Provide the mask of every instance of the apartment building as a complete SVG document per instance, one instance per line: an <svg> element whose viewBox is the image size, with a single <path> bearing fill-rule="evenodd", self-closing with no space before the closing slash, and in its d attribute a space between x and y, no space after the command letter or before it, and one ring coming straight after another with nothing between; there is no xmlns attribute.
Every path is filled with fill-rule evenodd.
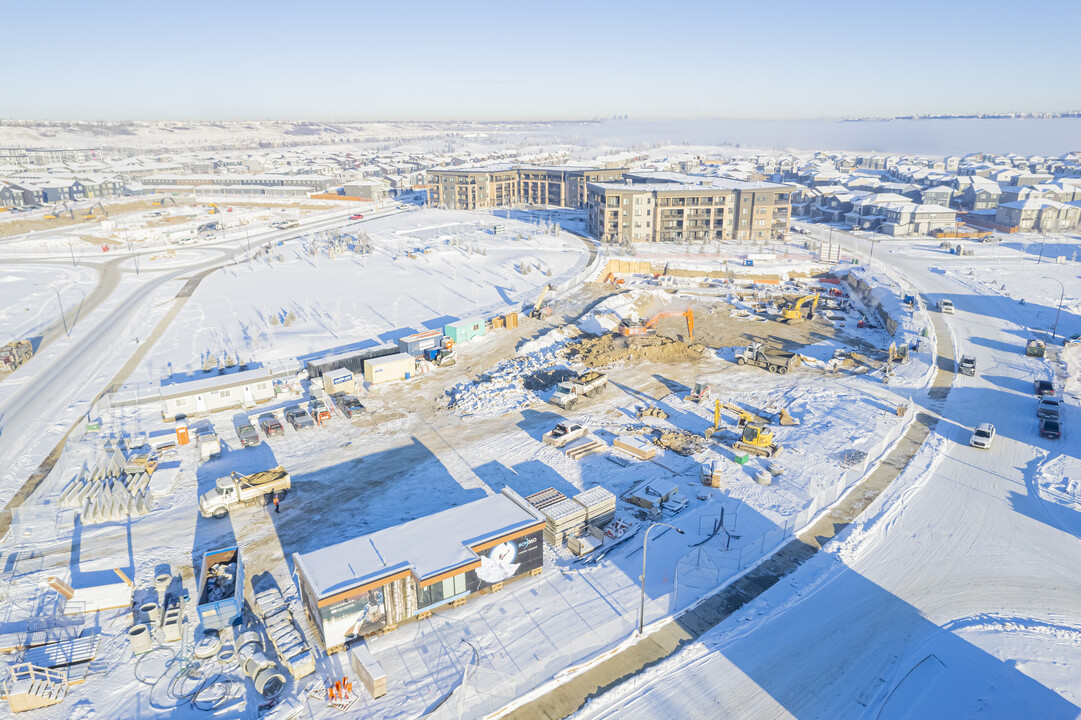
<svg viewBox="0 0 1081 720"><path fill-rule="evenodd" d="M493 169L440 169L428 171L429 203L441 207L455 209L473 209L495 207L521 202L533 204L575 208L585 208L587 196L586 185L591 182L606 182L618 180L622 177L623 169L576 168L572 167L505 167Z"/></svg>
<svg viewBox="0 0 1081 720"><path fill-rule="evenodd" d="M780 184L710 179L713 184L659 183L620 184L616 183L588 183L588 229L593 236L607 242L629 240L634 242L709 241L717 240L766 241L782 235L789 227L791 208L791 188Z"/></svg>

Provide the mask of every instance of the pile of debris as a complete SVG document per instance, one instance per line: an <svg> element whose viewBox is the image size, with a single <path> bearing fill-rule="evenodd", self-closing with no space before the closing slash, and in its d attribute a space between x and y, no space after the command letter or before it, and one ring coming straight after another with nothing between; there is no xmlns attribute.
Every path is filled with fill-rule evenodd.
<svg viewBox="0 0 1081 720"><path fill-rule="evenodd" d="M501 362L475 380L459 384L447 389L440 407L454 411L462 416L496 417L508 412L539 405L544 401L536 393L574 374L558 358L555 348L549 347L533 354L516 356Z"/></svg>
<svg viewBox="0 0 1081 720"><path fill-rule="evenodd" d="M684 456L691 456L705 449L707 442L699 435L680 430L674 430L660 429L652 440L654 444Z"/></svg>
<svg viewBox="0 0 1081 720"><path fill-rule="evenodd" d="M214 565L207 571L207 586L206 590L207 602L215 602L233 595L236 577L236 562L219 563Z"/></svg>
<svg viewBox="0 0 1081 720"><path fill-rule="evenodd" d="M612 334L599 337L588 337L570 342L563 348L563 352L568 359L589 367L604 367L619 363L636 362L663 363L675 363L700 359L705 351L705 347L698 343L689 344L660 335L654 335L631 338L625 338Z"/></svg>

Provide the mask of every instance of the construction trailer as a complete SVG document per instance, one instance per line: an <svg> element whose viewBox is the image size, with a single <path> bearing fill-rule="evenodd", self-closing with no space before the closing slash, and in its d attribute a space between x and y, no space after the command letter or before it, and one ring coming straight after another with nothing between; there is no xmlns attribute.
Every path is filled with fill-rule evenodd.
<svg viewBox="0 0 1081 720"><path fill-rule="evenodd" d="M443 329L438 329L414 334L399 339L397 340L399 352L408 354L414 357L421 357L428 350L439 348L443 347L444 337Z"/></svg>
<svg viewBox="0 0 1081 720"><path fill-rule="evenodd" d="M267 367L231 372L220 375L212 374L204 378L160 387L159 391L163 417L172 421L178 417L212 413L221 410L257 404L274 399L273 375Z"/></svg>
<svg viewBox="0 0 1081 720"><path fill-rule="evenodd" d="M457 321L446 325L444 329L445 335L449 337L454 343L459 344L475 338L484 336L486 333L486 323L484 319L476 318Z"/></svg>
<svg viewBox="0 0 1081 720"><path fill-rule="evenodd" d="M406 352L370 359L364 363L364 377L367 382L373 385L396 380L406 379L414 375L416 371L416 358Z"/></svg>
<svg viewBox="0 0 1081 720"><path fill-rule="evenodd" d="M472 595L500 590L507 581L539 573L543 566L544 517L508 487L501 493L307 553L293 554L301 600L328 654L362 637L392 630L410 618L424 619L440 607L461 605Z"/></svg>
<svg viewBox="0 0 1081 720"><path fill-rule="evenodd" d="M343 392L348 393L352 393L356 391L356 380L353 372L347 369L337 369L323 374L321 378L324 391L329 395Z"/></svg>
<svg viewBox="0 0 1081 720"><path fill-rule="evenodd" d="M355 376L363 376L365 368L365 362L372 359L397 354L401 351L395 343L379 346L328 355L307 361L305 365L309 378L324 378L327 374L340 370L348 370Z"/></svg>

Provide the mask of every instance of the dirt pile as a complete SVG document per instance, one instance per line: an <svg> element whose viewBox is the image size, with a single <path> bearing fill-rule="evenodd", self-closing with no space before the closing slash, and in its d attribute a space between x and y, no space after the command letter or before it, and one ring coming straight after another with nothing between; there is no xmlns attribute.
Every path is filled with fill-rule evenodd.
<svg viewBox="0 0 1081 720"><path fill-rule="evenodd" d="M705 350L704 346L697 343L691 344L658 335L635 338L626 338L612 334L596 337L589 337L569 343L565 346L564 353L569 360L577 361L589 367L604 367L623 362L677 363L701 358Z"/></svg>
<svg viewBox="0 0 1081 720"><path fill-rule="evenodd" d="M706 448L706 441L700 436L685 431L673 430L661 430L658 437L653 438L653 443L661 447L685 456L690 456Z"/></svg>

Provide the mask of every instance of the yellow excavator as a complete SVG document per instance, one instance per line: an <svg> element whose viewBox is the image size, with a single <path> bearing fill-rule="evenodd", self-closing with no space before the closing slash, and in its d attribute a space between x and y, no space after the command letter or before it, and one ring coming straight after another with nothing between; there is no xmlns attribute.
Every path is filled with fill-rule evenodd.
<svg viewBox="0 0 1081 720"><path fill-rule="evenodd" d="M806 295L788 303L781 311L782 318L789 323L798 323L814 317L814 313L819 301L820 297L817 293L814 295ZM805 309L808 303L811 304Z"/></svg>
<svg viewBox="0 0 1081 720"><path fill-rule="evenodd" d="M756 422L757 416L731 403L723 403L718 399L715 404L714 415L714 424L704 432L707 439L721 429L721 407L737 415L736 428L742 430L740 438L731 446L736 450L743 450L759 456L772 457L777 454L783 449L781 445L774 443L773 433L766 429L765 423Z"/></svg>
<svg viewBox="0 0 1081 720"><path fill-rule="evenodd" d="M551 289L551 284L546 284L542 290L532 309L529 314L530 317L536 319L544 319L553 314L553 309L551 305L544 305L544 300Z"/></svg>

